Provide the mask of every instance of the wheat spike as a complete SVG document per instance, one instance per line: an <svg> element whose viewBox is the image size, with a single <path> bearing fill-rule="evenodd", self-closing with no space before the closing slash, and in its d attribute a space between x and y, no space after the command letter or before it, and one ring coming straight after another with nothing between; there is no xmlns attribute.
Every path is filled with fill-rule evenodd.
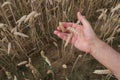
<svg viewBox="0 0 120 80"><path fill-rule="evenodd" d="M64 46L65 48L71 40L71 39L73 35L72 33L68 35L66 42Z"/></svg>
<svg viewBox="0 0 120 80"><path fill-rule="evenodd" d="M23 37L27 37L28 39L29 36L25 34L18 32L14 32L14 36L15 35Z"/></svg>
<svg viewBox="0 0 120 80"><path fill-rule="evenodd" d="M96 70L92 73L97 74L110 74L112 72L108 70Z"/></svg>
<svg viewBox="0 0 120 80"><path fill-rule="evenodd" d="M119 3L116 7L111 10L111 12L114 12L120 8L120 4Z"/></svg>
<svg viewBox="0 0 120 80"><path fill-rule="evenodd" d="M72 27L68 27L67 30L68 30L75 34L79 36L80 34L77 30Z"/></svg>
<svg viewBox="0 0 120 80"><path fill-rule="evenodd" d="M37 14L40 15L35 11L30 12L32 13L28 13L30 14L26 16L28 17L24 20L25 23L29 21L29 20L34 18Z"/></svg>
<svg viewBox="0 0 120 80"><path fill-rule="evenodd" d="M7 5L11 5L12 3L9 1L7 1L3 3L1 7L3 7Z"/></svg>
<svg viewBox="0 0 120 80"><path fill-rule="evenodd" d="M27 17L27 15L25 15L21 17L16 23L19 24L23 22L24 22Z"/></svg>

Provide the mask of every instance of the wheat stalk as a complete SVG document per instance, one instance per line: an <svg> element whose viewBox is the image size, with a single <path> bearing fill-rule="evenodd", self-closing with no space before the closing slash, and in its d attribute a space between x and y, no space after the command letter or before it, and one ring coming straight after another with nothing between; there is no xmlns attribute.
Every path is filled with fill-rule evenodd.
<svg viewBox="0 0 120 80"><path fill-rule="evenodd" d="M14 76L14 80L18 80L15 74Z"/></svg>
<svg viewBox="0 0 120 80"><path fill-rule="evenodd" d="M27 64L29 62L25 61L21 61L23 62L18 63L17 66L21 66Z"/></svg>
<svg viewBox="0 0 120 80"><path fill-rule="evenodd" d="M78 56L75 61L71 70L71 74L72 73L75 67L75 66L77 63L80 57L81 59L82 55L78 55Z"/></svg>
<svg viewBox="0 0 120 80"><path fill-rule="evenodd" d="M68 36L65 44L64 47L66 47L71 40L71 39L73 35L71 32Z"/></svg>
<svg viewBox="0 0 120 80"><path fill-rule="evenodd" d="M45 52L43 51L40 52L41 55L45 60L48 64L50 66L51 66L51 62L49 60L45 55Z"/></svg>
<svg viewBox="0 0 120 80"><path fill-rule="evenodd" d="M11 48L11 43L8 43L8 56L10 54Z"/></svg>

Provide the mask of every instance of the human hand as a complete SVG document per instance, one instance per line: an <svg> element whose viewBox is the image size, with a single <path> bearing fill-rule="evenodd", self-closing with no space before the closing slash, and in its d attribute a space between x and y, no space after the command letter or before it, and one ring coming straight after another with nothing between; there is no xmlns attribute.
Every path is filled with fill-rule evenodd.
<svg viewBox="0 0 120 80"><path fill-rule="evenodd" d="M83 17L79 11L77 14L78 21L79 20L82 24L83 25L79 25L75 23L68 22L64 22L60 23L62 24L56 28L58 29L54 31L54 35L55 34L60 38L66 41L68 37L69 34L72 33L73 33L72 39L71 39L70 43L72 44L77 48L83 51L87 52L91 52L91 47L94 43L94 42L97 38L91 26L84 16ZM68 32L69 31L63 32L61 30L61 25L65 28L65 29L69 27L71 27L75 29L76 31L80 33L80 35L78 35L70 31Z"/></svg>

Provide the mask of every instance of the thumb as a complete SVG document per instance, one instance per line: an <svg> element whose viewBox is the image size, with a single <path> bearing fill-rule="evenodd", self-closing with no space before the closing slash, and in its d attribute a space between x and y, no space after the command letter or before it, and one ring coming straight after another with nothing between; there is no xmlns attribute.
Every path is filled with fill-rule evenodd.
<svg viewBox="0 0 120 80"><path fill-rule="evenodd" d="M84 25L82 26L86 26L90 25L86 18L84 17L86 16L82 16L80 12L78 12L77 15L78 20L82 22L81 23Z"/></svg>

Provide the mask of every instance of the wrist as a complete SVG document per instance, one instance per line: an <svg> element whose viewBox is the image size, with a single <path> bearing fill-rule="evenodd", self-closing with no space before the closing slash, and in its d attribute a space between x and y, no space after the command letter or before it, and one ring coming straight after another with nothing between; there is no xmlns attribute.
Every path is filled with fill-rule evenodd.
<svg viewBox="0 0 120 80"><path fill-rule="evenodd" d="M98 47L99 45L99 48L103 48L105 46L103 44L104 42L100 40L100 39L96 37L92 42L90 52L90 54L94 53L96 50L100 50L96 48Z"/></svg>

